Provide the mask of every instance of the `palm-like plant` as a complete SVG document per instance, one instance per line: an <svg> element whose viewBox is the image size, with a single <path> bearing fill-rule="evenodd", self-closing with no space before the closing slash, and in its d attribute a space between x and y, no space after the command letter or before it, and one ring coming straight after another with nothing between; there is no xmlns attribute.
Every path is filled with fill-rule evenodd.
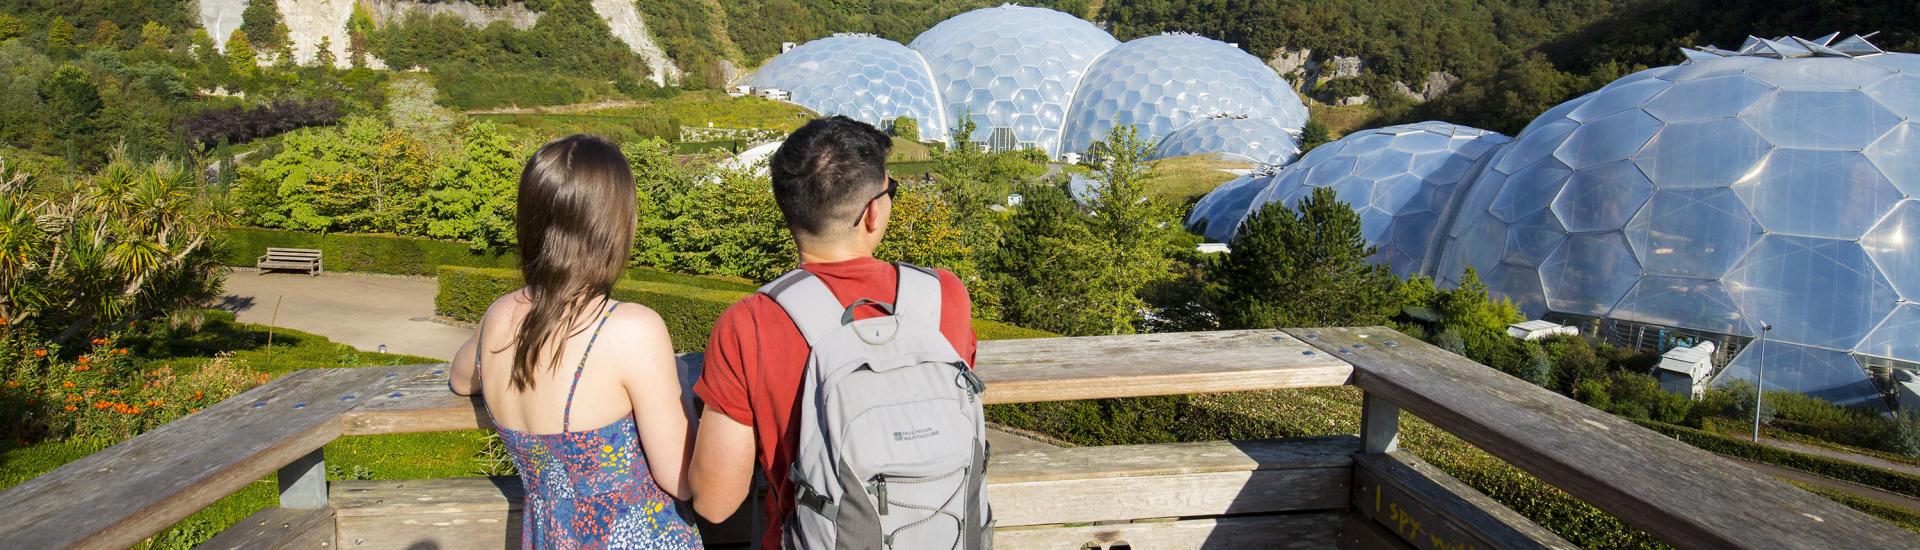
<svg viewBox="0 0 1920 550"><path fill-rule="evenodd" d="M31 177L0 166L0 278L0 312L12 326L28 327L38 337L61 345L87 334L116 331L135 321L170 314L204 304L216 296L223 276L212 250L212 235L227 221L204 194L190 171L165 160L143 165L133 163L117 150L110 163L91 177L36 185Z"/></svg>

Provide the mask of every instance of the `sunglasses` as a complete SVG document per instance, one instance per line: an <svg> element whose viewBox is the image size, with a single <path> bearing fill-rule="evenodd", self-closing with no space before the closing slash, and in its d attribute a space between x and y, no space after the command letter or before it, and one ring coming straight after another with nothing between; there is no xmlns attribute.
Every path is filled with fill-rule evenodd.
<svg viewBox="0 0 1920 550"><path fill-rule="evenodd" d="M874 201L884 196L891 199L896 195L898 187L897 181L889 174L886 179L886 187L882 192L869 199L856 217L854 227L858 227Z"/></svg>

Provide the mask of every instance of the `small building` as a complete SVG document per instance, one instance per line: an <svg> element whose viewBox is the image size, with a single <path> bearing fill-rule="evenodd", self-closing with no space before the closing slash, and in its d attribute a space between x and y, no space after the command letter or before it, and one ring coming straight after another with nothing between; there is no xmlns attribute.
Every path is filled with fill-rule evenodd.
<svg viewBox="0 0 1920 550"><path fill-rule="evenodd" d="M760 88L755 91L755 94L763 98L776 101L791 101L791 93L786 90L775 88Z"/></svg>
<svg viewBox="0 0 1920 550"><path fill-rule="evenodd" d="M1508 336L1527 341L1537 340L1556 335L1564 335L1577 336L1581 333L1577 327L1568 326L1542 320L1533 320L1510 325L1507 329Z"/></svg>
<svg viewBox="0 0 1920 550"><path fill-rule="evenodd" d="M1197 252L1210 254L1215 253L1227 253L1231 251L1227 243L1200 243L1197 248Z"/></svg>
<svg viewBox="0 0 1920 550"><path fill-rule="evenodd" d="M1716 347L1712 341L1705 341L1691 347L1676 347L1664 353L1655 370L1655 374L1663 390L1673 393L1685 395L1692 399L1700 398L1711 381L1711 377L1714 369L1713 358Z"/></svg>
<svg viewBox="0 0 1920 550"><path fill-rule="evenodd" d="M1065 164L1072 165L1076 165L1080 163L1081 157L1079 153L1068 152L1060 154L1060 161Z"/></svg>
<svg viewBox="0 0 1920 550"><path fill-rule="evenodd" d="M741 97L751 95L755 92L752 86L743 84L730 87L726 90L728 95L734 97Z"/></svg>
<svg viewBox="0 0 1920 550"><path fill-rule="evenodd" d="M780 49L781 53L786 53L792 50L798 46L798 44L794 42L782 42Z"/></svg>

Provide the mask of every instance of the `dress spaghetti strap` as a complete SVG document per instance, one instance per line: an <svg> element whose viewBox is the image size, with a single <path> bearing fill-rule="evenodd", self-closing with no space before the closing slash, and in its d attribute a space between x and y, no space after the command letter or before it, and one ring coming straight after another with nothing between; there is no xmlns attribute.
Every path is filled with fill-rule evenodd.
<svg viewBox="0 0 1920 550"><path fill-rule="evenodd" d="M620 302L612 301L611 305L603 312L592 333L585 349L581 357L572 380L563 410L563 426L562 433L570 432L570 413L572 401L587 360L601 330L615 309L619 306Z"/></svg>

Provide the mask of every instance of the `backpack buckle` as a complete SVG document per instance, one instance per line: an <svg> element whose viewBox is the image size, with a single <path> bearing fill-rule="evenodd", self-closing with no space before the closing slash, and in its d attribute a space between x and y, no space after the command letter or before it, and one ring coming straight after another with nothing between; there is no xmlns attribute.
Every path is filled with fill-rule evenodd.
<svg viewBox="0 0 1920 550"><path fill-rule="evenodd" d="M955 383L960 387L969 390L975 395L979 395L983 393L985 389L985 384L972 369L968 368L964 362L956 362L952 364L958 369L959 373Z"/></svg>

